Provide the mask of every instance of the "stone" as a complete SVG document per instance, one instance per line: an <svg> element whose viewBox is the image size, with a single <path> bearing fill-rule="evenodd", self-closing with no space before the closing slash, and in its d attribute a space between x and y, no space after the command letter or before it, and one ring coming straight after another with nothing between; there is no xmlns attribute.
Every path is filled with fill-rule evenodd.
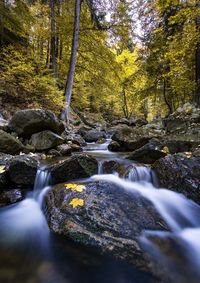
<svg viewBox="0 0 200 283"><path fill-rule="evenodd" d="M200 203L200 157L194 157L188 158L177 154L175 155L168 155L165 157L160 159L153 164L153 168L157 175L161 186L185 195L187 197L199 203Z"/></svg>
<svg viewBox="0 0 200 283"><path fill-rule="evenodd" d="M133 151L143 146L148 143L150 139L155 138L159 136L159 134L154 132L153 130L149 130L149 131L143 129L139 127L136 127L132 128L124 125L124 126L117 129L117 130L112 137L112 140L116 141L120 146L120 149L117 148L119 152L120 151L124 152L127 151Z"/></svg>
<svg viewBox="0 0 200 283"><path fill-rule="evenodd" d="M36 150L41 151L50 149L55 148L59 145L63 143L64 143L64 139L60 136L48 130L31 135L30 143Z"/></svg>
<svg viewBox="0 0 200 283"><path fill-rule="evenodd" d="M26 155L20 155L22 156L17 156L13 158L10 162L9 167L9 177L12 182L18 185L34 185L36 175L38 166L38 161L31 157Z"/></svg>
<svg viewBox="0 0 200 283"><path fill-rule="evenodd" d="M163 230L163 225L165 225L150 203L138 194L133 193L126 191L122 188L116 185L101 181L99 182L84 183L85 189L79 192L67 189L66 185L60 184L56 186L48 194L45 199L46 207L46 212L47 218L51 231L88 247L94 247L105 253L110 254L116 257L130 262L140 268L148 269L148 265L144 254L140 248L138 242L138 238L143 230L147 229L154 230ZM74 207L70 204L73 199L81 199L80 205Z"/></svg>
<svg viewBox="0 0 200 283"><path fill-rule="evenodd" d="M9 123L9 129L12 131L25 138L30 138L32 134L40 132L45 130L49 130L56 133L57 134L61 134L64 130L64 124L58 119L54 113L48 110L44 109L27 109L23 110L20 110L15 113L11 119Z"/></svg>
<svg viewBox="0 0 200 283"><path fill-rule="evenodd" d="M23 152L24 146L19 139L16 138L10 134L2 130L0 130L0 152L8 154L19 154L22 150Z"/></svg>
<svg viewBox="0 0 200 283"><path fill-rule="evenodd" d="M164 149L164 146L158 142L153 142L151 141L142 147L136 150L128 156L128 159L130 159L141 163L152 164L157 160L167 155L161 148L163 147Z"/></svg>
<svg viewBox="0 0 200 283"><path fill-rule="evenodd" d="M62 155L70 155L72 151L72 149L70 145L66 144L62 144L61 146L60 144L57 148L57 151Z"/></svg>
<svg viewBox="0 0 200 283"><path fill-rule="evenodd" d="M101 131L97 129L93 129L91 130L90 130L84 133L83 136L84 140L87 142L97 142L100 138L104 138L106 137L104 132Z"/></svg>
<svg viewBox="0 0 200 283"><path fill-rule="evenodd" d="M0 192L0 207L2 207L8 205L13 204L22 200L23 198L23 196L21 190L17 189L13 189L11 190Z"/></svg>
<svg viewBox="0 0 200 283"><path fill-rule="evenodd" d="M98 164L97 160L90 156L86 154L77 154L68 158L64 161L59 164L53 165L51 171L52 180L54 184L56 184L66 182L70 180L75 180L83 178L87 178L95 174L97 174L98 170Z"/></svg>
<svg viewBox="0 0 200 283"><path fill-rule="evenodd" d="M0 117L0 130L2 130L7 131L8 129L8 121Z"/></svg>

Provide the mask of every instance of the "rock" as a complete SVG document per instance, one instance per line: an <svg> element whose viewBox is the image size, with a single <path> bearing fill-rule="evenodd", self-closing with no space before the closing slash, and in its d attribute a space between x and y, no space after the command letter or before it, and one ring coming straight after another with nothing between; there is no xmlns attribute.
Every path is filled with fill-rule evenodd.
<svg viewBox="0 0 200 283"><path fill-rule="evenodd" d="M55 157L61 157L62 155L58 150L52 149L48 152L48 155Z"/></svg>
<svg viewBox="0 0 200 283"><path fill-rule="evenodd" d="M82 151L82 149L79 145L75 144L72 144L71 146L72 152L78 152Z"/></svg>
<svg viewBox="0 0 200 283"><path fill-rule="evenodd" d="M9 182L7 169L5 172L0 172L0 191L4 190L7 186ZM1 170L1 165L0 168Z"/></svg>
<svg viewBox="0 0 200 283"><path fill-rule="evenodd" d="M102 144L106 142L106 138L104 137L99 138L96 142L96 144Z"/></svg>
<svg viewBox="0 0 200 283"><path fill-rule="evenodd" d="M97 248L102 252L113 255L118 258L131 262L135 265L140 268L148 269L148 265L144 255L140 249L138 243L138 238L143 230L147 229L154 230L163 230L163 222L155 211L152 205L138 194L133 194L118 186L105 182L92 182L85 184L85 190L79 192L67 189L63 184L55 186L51 192L49 192L46 198L46 207L47 217L50 229L55 233L63 235L69 238L73 241L78 242L88 247L93 247ZM74 207L70 204L73 199L79 199L79 205Z"/></svg>
<svg viewBox="0 0 200 283"><path fill-rule="evenodd" d="M109 145L108 144L108 149L111 151L116 152L120 152L121 151L121 147L119 143L116 141L111 141Z"/></svg>
<svg viewBox="0 0 200 283"><path fill-rule="evenodd" d="M70 134L65 132L62 134L62 138L67 142L73 142L71 143L76 144L80 146L86 146L87 144L81 135L77 134Z"/></svg>
<svg viewBox="0 0 200 283"><path fill-rule="evenodd" d="M196 108L195 105L188 103L187 103L182 106L178 108L175 112L171 114L168 118L164 119L164 124L168 132L186 131L187 132L189 127L193 125L191 124L198 123L196 124L200 123L200 108Z"/></svg>
<svg viewBox="0 0 200 283"><path fill-rule="evenodd" d="M164 268L165 272L169 277L167 282L182 283L198 283L200 274L198 261L194 260L194 255L191 251L191 248L185 240L178 234L166 232L151 232L149 233L147 232L143 234L145 240L141 242L142 247L153 257L154 257L159 264L160 268ZM193 229L193 233L195 233L195 229Z"/></svg>
<svg viewBox="0 0 200 283"><path fill-rule="evenodd" d="M29 156L23 155L19 156L17 156L11 160L9 167L9 176L12 182L19 185L33 185L35 180L36 175L38 166L38 162L33 158Z"/></svg>
<svg viewBox="0 0 200 283"><path fill-rule="evenodd" d="M96 129L91 129L93 130L88 131L83 134L83 137L86 142L95 142L99 140L100 138L104 138L106 137L104 132L101 131Z"/></svg>
<svg viewBox="0 0 200 283"><path fill-rule="evenodd" d="M199 203L200 203L200 157L195 157L189 158L177 155L169 155L157 161L153 164L153 168L158 176L159 180L161 186L183 194L189 198Z"/></svg>
<svg viewBox="0 0 200 283"><path fill-rule="evenodd" d="M64 127L63 122L60 121L53 112L43 109L27 109L25 110L20 110L15 113L11 119L9 123L9 127L11 131L15 132L20 136L24 137L25 138L30 138L32 134L40 132L45 130L49 130L56 133L56 134L60 134L64 131Z"/></svg>
<svg viewBox="0 0 200 283"><path fill-rule="evenodd" d="M126 169L126 166L114 160L110 160L108 161L104 161L102 165L102 170L103 172L101 173L106 174L112 174L117 172L120 175L118 176L123 176L124 173Z"/></svg>
<svg viewBox="0 0 200 283"><path fill-rule="evenodd" d="M91 130L92 130L92 128L88 126L83 126L78 129L76 134L77 134L83 137L85 134L87 132Z"/></svg>
<svg viewBox="0 0 200 283"><path fill-rule="evenodd" d="M142 118L139 118L135 120L135 122L136 126L140 127L148 124L148 121L147 120Z"/></svg>
<svg viewBox="0 0 200 283"><path fill-rule="evenodd" d="M16 138L10 134L5 132L6 131L0 130L0 152L8 154L18 154L24 149L24 145Z"/></svg>
<svg viewBox="0 0 200 283"><path fill-rule="evenodd" d="M132 153L129 155L128 159L134 160L138 162L149 164L152 164L157 160L167 155L166 154L166 153L160 149L165 146L162 146L159 142L151 141L142 147L136 150Z"/></svg>
<svg viewBox="0 0 200 283"><path fill-rule="evenodd" d="M0 207L2 207L8 205L13 204L22 200L23 198L23 196L21 190L17 189L13 189L11 190L0 192Z"/></svg>
<svg viewBox="0 0 200 283"><path fill-rule="evenodd" d="M0 117L0 130L2 130L7 131L8 129L8 121Z"/></svg>
<svg viewBox="0 0 200 283"><path fill-rule="evenodd" d="M77 154L75 155L70 157L60 164L52 166L51 174L53 181L54 184L56 184L69 181L70 180L75 180L89 177L95 174L97 174L98 170L98 162L92 157L88 155L84 154Z"/></svg>
<svg viewBox="0 0 200 283"><path fill-rule="evenodd" d="M59 145L57 148L57 149L60 154L65 156L66 155L70 155L72 151L71 145L70 147L68 144L61 144L63 145Z"/></svg>
<svg viewBox="0 0 200 283"><path fill-rule="evenodd" d="M46 130L32 135L30 141L31 145L35 147L35 149L39 151L51 149L56 147L64 142L64 139L60 136L48 130Z"/></svg>
<svg viewBox="0 0 200 283"><path fill-rule="evenodd" d="M158 134L153 131L148 131L141 128L136 127L132 128L127 126L123 126L116 131L112 137L113 140L117 142L120 146L120 149L118 148L117 147L118 151L133 151L145 145L148 141L154 137L160 136ZM111 151L111 146L110 149Z"/></svg>
<svg viewBox="0 0 200 283"><path fill-rule="evenodd" d="M9 154L5 154L0 152L0 165L5 165L9 164L9 162L13 157L13 156Z"/></svg>
<svg viewBox="0 0 200 283"><path fill-rule="evenodd" d="M122 118L118 120L114 120L111 124L114 126L121 124L128 125L129 127L130 124L129 119L125 118Z"/></svg>

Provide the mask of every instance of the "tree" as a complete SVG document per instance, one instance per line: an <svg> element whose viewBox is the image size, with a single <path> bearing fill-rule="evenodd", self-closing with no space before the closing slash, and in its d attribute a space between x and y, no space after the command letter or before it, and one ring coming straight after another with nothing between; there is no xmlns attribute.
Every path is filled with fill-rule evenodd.
<svg viewBox="0 0 200 283"><path fill-rule="evenodd" d="M71 55L69 68L68 72L66 85L65 90L65 100L66 104L64 110L62 114L62 118L65 119L69 124L69 117L71 98L72 94L72 90L74 78L76 61L77 56L78 44L79 35L80 19L81 6L82 0L75 0L74 19L74 26L72 44L71 51Z"/></svg>

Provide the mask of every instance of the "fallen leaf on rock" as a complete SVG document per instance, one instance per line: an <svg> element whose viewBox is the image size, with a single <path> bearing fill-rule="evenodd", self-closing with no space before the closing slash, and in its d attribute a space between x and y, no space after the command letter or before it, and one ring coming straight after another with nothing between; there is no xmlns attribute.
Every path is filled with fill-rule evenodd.
<svg viewBox="0 0 200 283"><path fill-rule="evenodd" d="M167 154L171 153L170 152L168 147L166 145L161 151Z"/></svg>
<svg viewBox="0 0 200 283"><path fill-rule="evenodd" d="M83 199L75 198L74 199L73 198L69 204L70 206L71 204L73 208L74 208L78 206L83 206L84 204L84 200Z"/></svg>
<svg viewBox="0 0 200 283"><path fill-rule="evenodd" d="M75 184L68 183L70 184L66 184L63 186L67 187L65 188L73 191L81 192L87 188L83 185Z"/></svg>
<svg viewBox="0 0 200 283"><path fill-rule="evenodd" d="M4 172L5 172L5 166L0 165L0 174Z"/></svg>

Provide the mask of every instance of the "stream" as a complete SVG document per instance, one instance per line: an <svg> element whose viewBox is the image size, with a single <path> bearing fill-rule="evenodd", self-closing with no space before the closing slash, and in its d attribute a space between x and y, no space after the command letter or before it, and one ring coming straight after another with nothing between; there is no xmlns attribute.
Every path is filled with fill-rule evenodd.
<svg viewBox="0 0 200 283"><path fill-rule="evenodd" d="M41 166L37 173L33 192L29 192L23 201L0 209L0 282L5 283L13 282L18 283L102 283L143 283L154 282L145 273L137 270L131 265L115 260L110 257L99 255L93 250L87 249L64 239L60 236L52 235L47 224L43 202L44 197L51 188L51 175L47 168ZM134 162L126 159L126 154L112 153L108 150L109 139L103 144L89 144L85 147L84 152L93 156L98 160L98 175L93 176L88 180L93 181L104 180L119 185L126 190L139 193L145 198L149 200L168 225L170 232L156 231L144 231L140 238L140 242L144 249L157 261L162 263L169 272L174 272L170 283L200 282L200 206L181 195L163 188L158 188L156 177L148 167L140 166L131 169L126 179L120 178L116 172L109 174L103 174L103 162L110 160L114 160L127 167ZM155 239L172 243L173 251L172 258L167 248L160 249ZM181 267L185 267L184 272Z"/></svg>

